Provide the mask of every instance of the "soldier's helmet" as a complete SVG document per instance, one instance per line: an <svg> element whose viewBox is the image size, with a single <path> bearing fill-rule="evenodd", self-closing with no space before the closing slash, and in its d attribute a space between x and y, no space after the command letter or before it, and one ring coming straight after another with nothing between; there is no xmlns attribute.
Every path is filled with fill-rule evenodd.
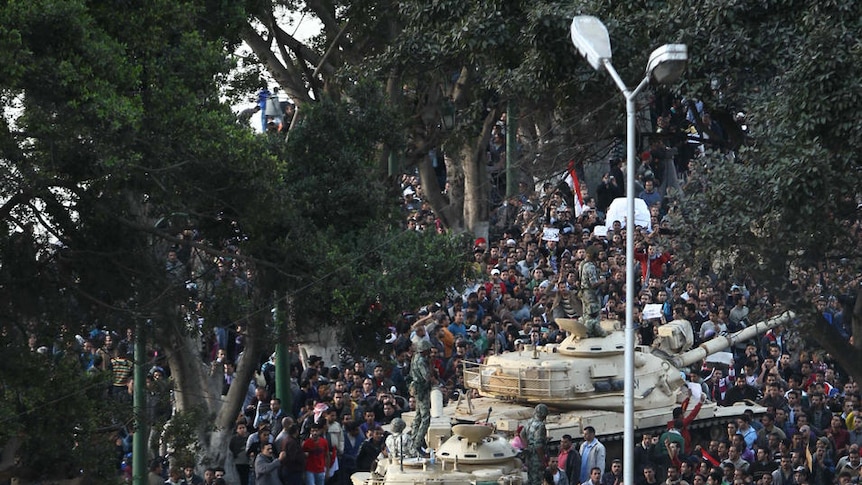
<svg viewBox="0 0 862 485"><path fill-rule="evenodd" d="M431 348L431 343L428 341L423 339L419 341L416 345L416 351L421 353L422 352L429 351Z"/></svg>
<svg viewBox="0 0 862 485"><path fill-rule="evenodd" d="M549 412L548 407L544 404L538 404L535 408L535 415L540 418L546 418Z"/></svg>

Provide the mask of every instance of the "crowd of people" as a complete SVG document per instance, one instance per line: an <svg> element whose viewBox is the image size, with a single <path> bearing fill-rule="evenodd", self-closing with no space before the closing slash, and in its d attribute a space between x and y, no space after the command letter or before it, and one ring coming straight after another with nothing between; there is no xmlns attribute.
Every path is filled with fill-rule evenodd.
<svg viewBox="0 0 862 485"><path fill-rule="evenodd" d="M625 220L607 218L612 199L624 194L623 160L613 159L594 190L582 183L580 200L565 183L522 181L517 195L501 201L493 220L491 237L475 239L469 278L459 291L441 290L441 299L417 309L407 309L393 326L378 361L328 362L317 356L291 362L290 405L275 397L274 360L262 363L259 381L234 383L237 360L242 353L242 330L218 329L206 342L203 353L224 378L222 394L234 385L250 386L230 442L230 471L214 467L197 476L193 464L165 470L160 459L151 463L150 483L219 485L235 475L239 485L344 485L354 471L370 471L378 457L404 453L403 435L413 435L407 447L418 456L429 452L421 427L408 434L400 414L425 409L428 392L416 390L416 381L439 387L446 401L475 391L464 386L464 363L483 363L488 356L561 341L567 336L554 319L592 317L608 320L625 320L625 231L634 230L638 290L632 317L639 346L653 346L661 326L678 318L690 322L695 345L783 312L783 303L749 275L690 266L675 257L680 243L674 225L674 188L684 189L685 174L706 141L724 138L700 104L675 100L652 119L658 135L641 155L636 191L649 209L649 224L628 227ZM691 414L685 416L686 403L678 409L664 434L643 434L635 455L637 485L700 485L846 485L859 480L862 433L858 384L824 352L805 343L790 323L730 349L727 363L705 362L690 368L685 379L698 390ZM582 436L564 436L557 451L532 434L542 426L531 424L521 439L532 485L621 485L622 456L609 456L593 428L584 428ZM111 371L116 398L127 399L133 353L131 332L122 340L110 332L97 332L82 340L81 364L86 371ZM846 297L859 282L858 274L828 281L816 274L801 274L799 285L818 285L816 303L828 322L850 338L853 334L844 320ZM743 414L706 440L696 440L687 428L703 401L725 406L745 401L768 409L762 416ZM400 181L407 230L443 230L432 209L423 199L421 179L408 173ZM156 420L171 417L169 372L161 361L149 374L150 391L157 403ZM240 286L254 276L224 259L216 271L225 282ZM190 256L180 247L168 254L165 271L180 278ZM276 94L261 95L261 116L262 130L273 121ZM505 146L489 146L489 163L499 164ZM504 124L496 124L493 140L499 141ZM428 366L425 378L417 370L417 362Z"/></svg>
<svg viewBox="0 0 862 485"><path fill-rule="evenodd" d="M429 339L440 357L435 364L448 396L464 393L462 363L483 362L488 355L521 350L525 346L559 342L566 336L554 319L589 316L593 297L598 299L600 318L625 320L625 259L626 221L607 219L610 203L625 193L624 160L614 158L593 192L581 184L582 205L572 194L574 187L547 181L534 191L534 180L520 182L517 194L503 201L494 213L491 242L481 237L474 242L474 279L460 295L419 310L411 328L397 328L399 335ZM703 362L690 368L685 377L701 399L726 407L742 401L767 408L761 417L747 412L728 424L727 434L711 429L713 439L696 440L687 432L685 418L673 419L663 435L644 434L637 451L635 476L638 484L697 482L738 485L775 482L796 485L859 482L859 448L862 438L858 384L827 353L802 340L793 321L729 349L727 362ZM702 103L677 98L666 103L669 108L652 117L655 134L639 158L635 192L649 209L649 223L635 226L635 255L638 278L633 317L638 345L654 346L660 326L680 318L690 322L695 345L782 313L784 304L748 274L732 274L716 268L694 268L676 257L681 244L674 226L675 201L684 191L698 188L686 182L707 149L726 149L726 131L712 119ZM585 430L578 447L568 435L561 441L559 456L544 452L540 478L531 473L530 483L613 485L622 482L621 456L604 458L604 448ZM846 315L861 277L845 267L838 276L800 271L793 284L807 292L826 322L848 339L853 337ZM409 230L425 230L436 225L433 213L423 201L421 184L414 175L401 178ZM488 152L489 169L505 158L505 145L498 141L505 124L497 123Z"/></svg>

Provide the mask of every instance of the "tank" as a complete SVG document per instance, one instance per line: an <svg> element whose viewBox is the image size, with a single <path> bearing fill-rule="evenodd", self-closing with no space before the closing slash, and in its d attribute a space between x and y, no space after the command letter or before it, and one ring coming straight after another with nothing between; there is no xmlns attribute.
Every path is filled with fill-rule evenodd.
<svg viewBox="0 0 862 485"><path fill-rule="evenodd" d="M432 417L432 433L440 433L450 422L474 422L489 421L502 431L512 433L530 418L535 404L544 403L552 409L546 423L551 440L558 441L563 434L581 436L583 427L592 426L605 441L622 439L623 431L625 333L619 321L602 320L607 337L587 338L586 328L575 319L556 319L557 323L570 334L563 342L488 357L484 364L464 363L464 385L472 390L444 408L440 419ZM690 322L683 320L675 320L659 327L656 342L653 346L635 346L634 391L635 425L638 430L661 430L672 418L672 411L686 396L684 374L686 367L763 333L776 326L790 322L795 315L790 311L725 336L718 336L695 347ZM705 402L690 429L701 428L729 420L751 407L757 415L766 409L756 405L721 407L711 402Z"/></svg>
<svg viewBox="0 0 862 485"><path fill-rule="evenodd" d="M452 436L440 443L434 453L434 458L391 458L379 461L374 472L356 472L351 478L353 485L406 485L423 484L446 485L453 484L520 485L528 480L522 469L522 462L517 456L518 452L503 435L494 433L494 429L486 425L468 424L460 424L451 427Z"/></svg>

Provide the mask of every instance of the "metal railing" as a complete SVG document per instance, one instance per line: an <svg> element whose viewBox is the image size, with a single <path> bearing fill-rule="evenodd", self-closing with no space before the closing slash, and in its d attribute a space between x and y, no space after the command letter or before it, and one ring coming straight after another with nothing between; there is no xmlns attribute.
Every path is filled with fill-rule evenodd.
<svg viewBox="0 0 862 485"><path fill-rule="evenodd" d="M464 382L467 387L479 390L480 392L494 395L521 398L534 397L559 398L571 395L570 384L568 369L560 368L529 367L505 371L498 365L486 365L468 362L464 362Z"/></svg>

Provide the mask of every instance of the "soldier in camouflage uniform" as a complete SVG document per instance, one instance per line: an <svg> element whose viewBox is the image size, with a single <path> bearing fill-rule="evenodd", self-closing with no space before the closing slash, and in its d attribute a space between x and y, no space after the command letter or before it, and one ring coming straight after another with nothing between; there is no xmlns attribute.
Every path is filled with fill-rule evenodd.
<svg viewBox="0 0 862 485"><path fill-rule="evenodd" d="M406 426L406 424L402 418L394 418L391 423L392 433L385 438L385 444L390 456L398 458L403 455L407 456L412 447L411 437L404 433Z"/></svg>
<svg viewBox="0 0 862 485"><path fill-rule="evenodd" d="M547 433L545 425L545 420L548 414L548 407L544 404L538 404L535 409L533 417L527 423L521 431L521 440L524 445L524 457L526 462L528 474L528 481L529 485L541 485L543 480L544 473L547 463L546 449L547 445Z"/></svg>
<svg viewBox="0 0 862 485"><path fill-rule="evenodd" d="M428 340L420 340L416 345L416 351L412 359L409 374L411 379L409 387L410 393L415 399L416 405L416 413L411 427L412 443L412 451L413 456L423 455L421 446L425 439L430 423L430 410L431 404L430 396L433 378L428 358L432 346Z"/></svg>
<svg viewBox="0 0 862 485"><path fill-rule="evenodd" d="M607 334L602 328L600 324L600 316L601 306L598 295L597 289L602 283L598 276L598 272L595 263L596 256L598 252L598 248L594 246L589 246L586 250L586 256L579 269L580 279L580 285L579 294L582 304L582 313L580 320L587 328L587 337L603 337Z"/></svg>

